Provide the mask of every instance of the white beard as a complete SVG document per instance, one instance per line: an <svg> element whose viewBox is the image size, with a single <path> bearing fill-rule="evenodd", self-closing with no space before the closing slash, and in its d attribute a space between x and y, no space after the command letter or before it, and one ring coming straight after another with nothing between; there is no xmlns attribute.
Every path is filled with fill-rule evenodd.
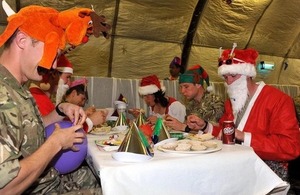
<svg viewBox="0 0 300 195"><path fill-rule="evenodd" d="M64 85L64 80L60 79L59 80L57 89L56 98L56 105L60 103L61 101L62 103L62 99L68 89L69 89L69 85L65 84Z"/></svg>
<svg viewBox="0 0 300 195"><path fill-rule="evenodd" d="M244 75L241 75L241 77L233 82L233 83L229 85L225 83L225 87L227 88L227 92L231 102L234 116L236 116L239 111L244 107L248 96L247 79L248 78Z"/></svg>

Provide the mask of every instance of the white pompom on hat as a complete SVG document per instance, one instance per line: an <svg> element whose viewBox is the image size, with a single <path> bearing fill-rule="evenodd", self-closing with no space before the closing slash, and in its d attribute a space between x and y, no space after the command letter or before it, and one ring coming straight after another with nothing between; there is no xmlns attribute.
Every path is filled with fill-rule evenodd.
<svg viewBox="0 0 300 195"><path fill-rule="evenodd" d="M149 75L151 76L144 77L142 78L139 89L138 90L140 95L144 95L153 94L159 91L160 89L163 92L165 92L166 89L162 81L161 83L156 75Z"/></svg>

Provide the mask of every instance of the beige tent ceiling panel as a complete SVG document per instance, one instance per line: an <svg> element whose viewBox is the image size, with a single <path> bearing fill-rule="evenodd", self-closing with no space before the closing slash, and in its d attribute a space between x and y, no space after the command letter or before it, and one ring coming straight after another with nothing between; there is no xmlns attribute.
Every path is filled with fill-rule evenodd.
<svg viewBox="0 0 300 195"><path fill-rule="evenodd" d="M300 30L300 19L299 4L299 0L292 0L287 2L285 1L273 1L268 8L261 19L258 23L256 29L253 34L253 37L250 42L249 47L253 47L259 50L263 54L285 57L286 54L288 54L289 50L293 45L299 34ZM299 53L291 57L289 54L289 57L295 58L299 58L300 54Z"/></svg>
<svg viewBox="0 0 300 195"><path fill-rule="evenodd" d="M169 43L159 43L155 41L151 41L131 39L121 38L116 38L115 41L113 62L112 77L129 78L140 78L152 74L156 74L160 78L164 78L168 76L169 72L169 65L171 61L176 55L180 56L181 52L181 48L179 44ZM171 53L167 51L172 51Z"/></svg>
<svg viewBox="0 0 300 195"><path fill-rule="evenodd" d="M120 1L119 11L118 16L116 30L116 34L120 36L130 37L135 39L150 40L158 40L164 42L182 42L183 38L186 34L193 12L195 1L157 1L145 0L141 1L138 0L134 1Z"/></svg>
<svg viewBox="0 0 300 195"><path fill-rule="evenodd" d="M241 6L241 4L236 1L238 3L233 5L228 5L222 1L208 1L206 6L200 20L194 42L197 45L216 48L216 47L231 48L233 42L236 42L240 48L245 48L246 45L251 35L251 33L257 21L262 13L261 12L262 8L260 7L264 4L250 3L246 3L249 1L245 1L245 5ZM254 9L254 6L257 6L257 9Z"/></svg>
<svg viewBox="0 0 300 195"><path fill-rule="evenodd" d="M110 45L111 41L103 38L98 38L90 37L90 40L85 44L77 47L71 51L66 54L66 55L69 59L73 65L75 74L77 75L84 76L107 76L108 72L108 68L110 52Z"/></svg>

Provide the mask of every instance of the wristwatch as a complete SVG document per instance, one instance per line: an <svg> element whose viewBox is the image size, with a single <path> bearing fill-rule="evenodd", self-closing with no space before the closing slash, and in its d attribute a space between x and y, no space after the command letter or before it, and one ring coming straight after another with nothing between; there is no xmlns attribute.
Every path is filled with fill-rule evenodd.
<svg viewBox="0 0 300 195"><path fill-rule="evenodd" d="M192 130L188 127L188 124L185 128L184 132L188 133Z"/></svg>

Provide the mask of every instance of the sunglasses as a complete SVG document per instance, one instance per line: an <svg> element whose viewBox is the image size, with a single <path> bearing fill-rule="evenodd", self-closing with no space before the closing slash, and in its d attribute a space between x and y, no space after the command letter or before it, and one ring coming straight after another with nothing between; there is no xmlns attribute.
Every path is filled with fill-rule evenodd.
<svg viewBox="0 0 300 195"><path fill-rule="evenodd" d="M220 66L225 64L226 65L230 65L234 63L232 62L243 63L247 63L245 61L235 58L230 58L226 60L224 60L221 58L219 58L218 64L219 68Z"/></svg>
<svg viewBox="0 0 300 195"><path fill-rule="evenodd" d="M232 64L233 61L234 60L230 59L225 60L219 59L218 67L219 66L220 66L224 64L228 65Z"/></svg>

